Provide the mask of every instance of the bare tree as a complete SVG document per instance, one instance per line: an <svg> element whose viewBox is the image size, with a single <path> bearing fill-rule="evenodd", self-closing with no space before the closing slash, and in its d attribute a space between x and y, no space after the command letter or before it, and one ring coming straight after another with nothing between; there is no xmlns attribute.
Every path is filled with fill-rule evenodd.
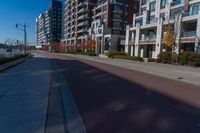
<svg viewBox="0 0 200 133"><path fill-rule="evenodd" d="M15 39L8 38L6 39L5 40L5 44L10 48L6 49L9 51L7 52L11 52L10 53L11 58L13 56L12 53L13 46L14 46L16 41L15 40Z"/></svg>

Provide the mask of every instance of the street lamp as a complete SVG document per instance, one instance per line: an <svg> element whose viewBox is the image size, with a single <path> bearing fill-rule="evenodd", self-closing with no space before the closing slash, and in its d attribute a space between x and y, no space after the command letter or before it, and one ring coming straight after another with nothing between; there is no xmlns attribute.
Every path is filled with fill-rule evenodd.
<svg viewBox="0 0 200 133"><path fill-rule="evenodd" d="M21 25L23 24L19 24L17 23L15 27L18 29L23 31L24 33L24 44L26 47L27 43L27 31L26 28L27 30L27 25L25 24ZM25 49L26 51L26 48Z"/></svg>

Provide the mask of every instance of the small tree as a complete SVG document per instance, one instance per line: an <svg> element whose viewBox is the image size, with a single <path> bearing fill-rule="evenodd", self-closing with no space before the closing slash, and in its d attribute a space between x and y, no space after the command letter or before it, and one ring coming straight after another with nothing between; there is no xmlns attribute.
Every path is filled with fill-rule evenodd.
<svg viewBox="0 0 200 133"><path fill-rule="evenodd" d="M164 43L167 47L172 48L172 61L173 63L174 53L173 53L175 50L177 45L176 42L176 35L174 33L174 29L172 25L170 23L168 26L167 24L166 30L166 34L164 36ZM177 55L176 57L176 63L177 61Z"/></svg>
<svg viewBox="0 0 200 133"><path fill-rule="evenodd" d="M91 52L95 52L96 48L96 41L92 39L89 39L87 43L87 50Z"/></svg>
<svg viewBox="0 0 200 133"><path fill-rule="evenodd" d="M16 41L13 39L7 38L6 40L5 38L5 43L9 48L8 50L10 53L11 58L13 55L12 54L13 46L14 46Z"/></svg>
<svg viewBox="0 0 200 133"><path fill-rule="evenodd" d="M173 48L171 49L175 49L176 46L175 37L172 25L169 24L166 28L166 34L164 36L164 44L168 47Z"/></svg>

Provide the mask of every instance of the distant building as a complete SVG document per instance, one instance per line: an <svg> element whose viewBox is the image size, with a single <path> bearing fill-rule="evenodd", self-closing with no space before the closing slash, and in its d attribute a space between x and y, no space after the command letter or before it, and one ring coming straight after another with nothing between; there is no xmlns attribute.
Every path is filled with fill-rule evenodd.
<svg viewBox="0 0 200 133"><path fill-rule="evenodd" d="M62 1L56 0L52 0L52 1L48 9L43 13L39 15L36 19L36 41L37 45L50 44L48 43L55 42L60 42L62 35Z"/></svg>
<svg viewBox="0 0 200 133"><path fill-rule="evenodd" d="M139 9L139 14L134 14L133 19L133 23L127 26L126 31L126 37L125 41L121 41L121 44L124 44L126 53L132 56L137 56L145 58L157 58L161 51L166 51L167 47L164 44L163 38L166 32L166 28L170 23L174 30L175 35L175 39L177 46L174 52L178 53L185 51L200 51L200 0L140 0Z"/></svg>

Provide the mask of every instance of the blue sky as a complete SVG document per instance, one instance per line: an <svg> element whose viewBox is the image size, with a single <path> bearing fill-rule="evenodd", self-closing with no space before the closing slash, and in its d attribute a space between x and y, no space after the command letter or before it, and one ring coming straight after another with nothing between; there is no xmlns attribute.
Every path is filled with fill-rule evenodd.
<svg viewBox="0 0 200 133"><path fill-rule="evenodd" d="M28 42L32 43L35 42L35 18L41 13L47 9L49 5L51 0L0 0L0 42L5 42L5 38L18 39L18 40L23 41L23 32L15 28L15 24L18 23L22 24L27 23L28 27L29 26L27 30L28 34Z"/></svg>

